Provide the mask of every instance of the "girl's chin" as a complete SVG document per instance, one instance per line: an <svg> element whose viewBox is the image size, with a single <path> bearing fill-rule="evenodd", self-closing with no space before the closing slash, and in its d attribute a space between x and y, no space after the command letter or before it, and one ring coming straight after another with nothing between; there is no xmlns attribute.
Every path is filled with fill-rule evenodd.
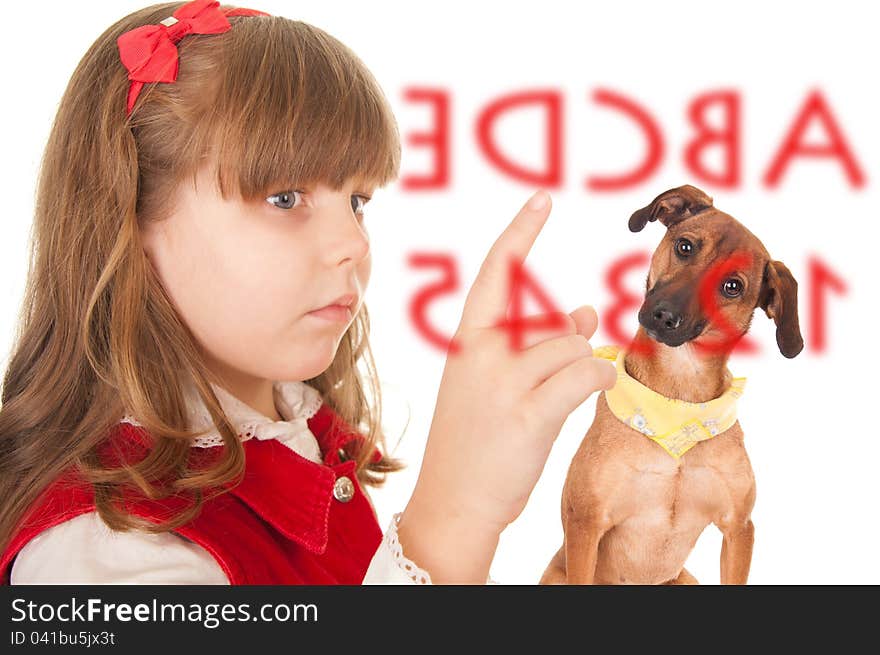
<svg viewBox="0 0 880 655"><path fill-rule="evenodd" d="M338 340L331 343L320 343L304 352L301 351L298 355L294 355L295 359L289 360L294 364L296 375L287 377L286 379L297 379L304 380L314 378L326 371L331 365L336 355L338 346Z"/></svg>

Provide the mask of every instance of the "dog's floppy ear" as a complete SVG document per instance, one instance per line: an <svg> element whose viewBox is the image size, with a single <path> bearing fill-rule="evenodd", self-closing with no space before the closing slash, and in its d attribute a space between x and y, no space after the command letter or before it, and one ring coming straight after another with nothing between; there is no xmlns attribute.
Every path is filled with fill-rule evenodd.
<svg viewBox="0 0 880 655"><path fill-rule="evenodd" d="M667 228L699 212L712 207L713 199L699 189L691 185L685 185L676 188L670 189L660 194L647 206L634 212L629 219L629 229L633 232L641 231L649 221L660 220Z"/></svg>
<svg viewBox="0 0 880 655"><path fill-rule="evenodd" d="M758 306L766 312L767 316L773 319L777 327L776 338L780 352L787 358L792 358L802 351L804 343L799 328L797 296L797 282L787 267L780 261L768 261L764 270L761 289L759 295Z"/></svg>

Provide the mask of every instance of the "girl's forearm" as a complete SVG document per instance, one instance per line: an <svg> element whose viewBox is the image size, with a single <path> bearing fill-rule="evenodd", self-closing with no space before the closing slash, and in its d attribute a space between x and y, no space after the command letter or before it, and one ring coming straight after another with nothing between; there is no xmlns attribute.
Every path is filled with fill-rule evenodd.
<svg viewBox="0 0 880 655"><path fill-rule="evenodd" d="M476 525L472 518L461 515L437 502L424 503L416 491L399 520L398 539L407 558L429 573L434 584L487 584L490 566L497 548L500 534L495 529L482 525Z"/></svg>

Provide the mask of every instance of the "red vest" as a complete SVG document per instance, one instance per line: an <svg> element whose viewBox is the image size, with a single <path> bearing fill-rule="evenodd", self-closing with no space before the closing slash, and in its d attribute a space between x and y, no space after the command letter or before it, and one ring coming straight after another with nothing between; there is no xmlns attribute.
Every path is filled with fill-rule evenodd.
<svg viewBox="0 0 880 655"><path fill-rule="evenodd" d="M174 532L204 547L217 561L232 584L360 584L383 536L373 510L354 473L355 461L344 457L345 444L363 441L363 437L346 426L325 403L308 422L320 445L324 458L323 466L306 459L278 441L250 439L242 443L246 453L246 470L241 484L204 503L201 514ZM8 585L11 566L20 549L41 531L95 509L92 488L71 471L52 483L36 502L0 558L0 582ZM105 451L115 460L131 457L134 461L146 455L150 439L143 428L120 422L112 429ZM125 496L124 505L129 512L157 523L186 505L183 499L171 498L156 500ZM223 446L206 449L194 448L194 457L215 457Z"/></svg>

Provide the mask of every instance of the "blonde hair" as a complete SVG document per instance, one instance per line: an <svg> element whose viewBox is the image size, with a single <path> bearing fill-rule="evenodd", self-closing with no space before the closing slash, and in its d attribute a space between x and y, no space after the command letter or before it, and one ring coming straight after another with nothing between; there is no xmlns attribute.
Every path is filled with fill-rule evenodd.
<svg viewBox="0 0 880 655"><path fill-rule="evenodd" d="M244 448L211 388L214 379L146 257L139 238L139 227L166 216L174 188L210 157L217 162L217 178L224 198L236 191L248 201L280 190L322 181L337 190L350 178L372 181L381 186L398 177L400 154L399 136L394 117L378 84L357 56L336 39L310 25L280 17L229 17L233 29L218 35L189 35L178 43L179 73L176 83L145 85L129 118L126 114L127 74L119 58L116 40L124 31L163 20L184 3L164 3L134 12L104 31L78 64L61 101L41 163L30 247L31 257L25 294L0 400L0 551L7 546L17 525L44 489L72 465L92 484L100 517L115 529L173 530L194 518L215 487L239 480L244 470ZM386 472L402 468L396 459L369 460L374 445L384 452L380 389L368 341L369 317L364 306L343 338L330 368L308 381L347 424L365 435L366 445L356 454L358 477L364 484L381 484ZM225 442L223 457L208 469L192 470L186 466L192 435L187 429L183 387L185 378L193 381ZM116 468L102 466L97 449L125 413L134 415L155 441L144 460ZM193 501L188 509L163 524L147 524L115 506L125 490L131 488L152 499L181 493Z"/></svg>

